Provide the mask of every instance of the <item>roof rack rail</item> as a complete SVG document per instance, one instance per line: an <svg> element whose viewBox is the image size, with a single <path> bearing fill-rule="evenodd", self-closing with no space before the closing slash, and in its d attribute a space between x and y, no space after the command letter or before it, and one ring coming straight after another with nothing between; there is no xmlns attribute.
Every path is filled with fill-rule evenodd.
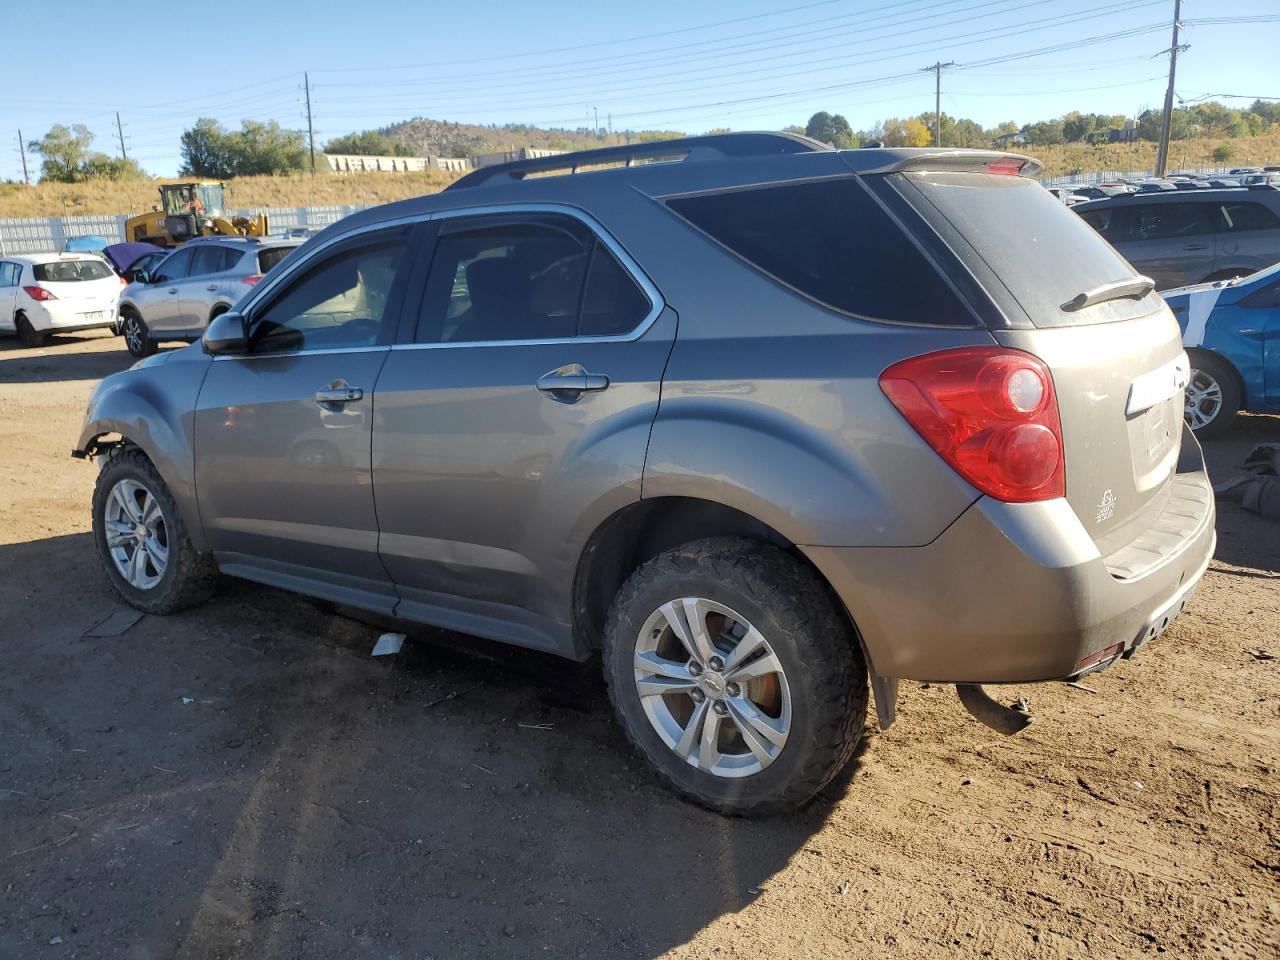
<svg viewBox="0 0 1280 960"><path fill-rule="evenodd" d="M456 181L445 190L470 188L496 181L507 182L520 181L532 175L561 171L572 174L587 168L618 166L629 167L639 164L663 161L694 161L777 154L793 154L834 149L828 145L804 136L779 132L745 132L672 139L573 152L510 162L479 168Z"/></svg>

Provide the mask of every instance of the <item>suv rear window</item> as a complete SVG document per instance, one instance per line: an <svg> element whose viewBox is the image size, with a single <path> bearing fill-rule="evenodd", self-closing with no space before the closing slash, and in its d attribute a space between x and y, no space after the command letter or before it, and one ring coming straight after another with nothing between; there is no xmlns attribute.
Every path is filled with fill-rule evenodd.
<svg viewBox="0 0 1280 960"><path fill-rule="evenodd" d="M1020 176L938 172L900 175L892 178L929 221L938 215L970 245L1036 326L1061 326L1144 315L1152 311L1152 303L1118 299L1084 311L1064 312L1061 306L1083 292L1136 275L1129 264L1083 220L1034 181ZM1115 242L1115 219L1109 224L1097 224ZM1161 204L1164 209L1180 205ZM1087 216L1097 223L1092 211Z"/></svg>
<svg viewBox="0 0 1280 960"><path fill-rule="evenodd" d="M106 263L98 260L67 260L32 265L34 279L38 282L75 282L100 280L112 277L113 273Z"/></svg>
<svg viewBox="0 0 1280 960"><path fill-rule="evenodd" d="M675 212L752 265L787 286L835 310L861 317L905 323L973 325L977 322L936 269L856 179L851 177L668 199L667 204Z"/></svg>

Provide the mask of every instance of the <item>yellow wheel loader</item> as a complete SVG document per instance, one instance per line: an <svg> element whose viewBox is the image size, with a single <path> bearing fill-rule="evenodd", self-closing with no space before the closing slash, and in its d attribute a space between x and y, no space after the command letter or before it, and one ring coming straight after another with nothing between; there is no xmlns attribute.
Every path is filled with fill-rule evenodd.
<svg viewBox="0 0 1280 960"><path fill-rule="evenodd" d="M269 234L269 220L264 212L252 217L227 217L225 209L223 184L213 182L185 182L160 185L161 204L149 212L129 218L126 224L126 239L131 242L146 242L165 247L176 247L195 237L215 235L260 237Z"/></svg>

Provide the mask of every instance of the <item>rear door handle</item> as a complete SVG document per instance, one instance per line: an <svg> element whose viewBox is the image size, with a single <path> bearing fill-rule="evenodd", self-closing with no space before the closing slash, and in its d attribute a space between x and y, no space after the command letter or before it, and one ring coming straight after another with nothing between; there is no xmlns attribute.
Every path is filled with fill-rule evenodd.
<svg viewBox="0 0 1280 960"><path fill-rule="evenodd" d="M168 289L168 293L173 294L174 294L178 293L178 289L176 287L172 287Z"/></svg>
<svg viewBox="0 0 1280 960"><path fill-rule="evenodd" d="M347 386L331 387L317 391L314 396L315 402L319 404L341 404L362 399L363 393L362 388Z"/></svg>
<svg viewBox="0 0 1280 960"><path fill-rule="evenodd" d="M583 392L601 391L608 388L610 381L606 375L589 373L581 365L573 364L548 372L536 381L537 389L558 399L574 400Z"/></svg>
<svg viewBox="0 0 1280 960"><path fill-rule="evenodd" d="M1189 251L1199 251L1208 249L1208 246L1203 244L1188 244L1182 249Z"/></svg>
<svg viewBox="0 0 1280 960"><path fill-rule="evenodd" d="M218 285L214 284L206 285L206 290L212 292L216 292L218 289Z"/></svg>

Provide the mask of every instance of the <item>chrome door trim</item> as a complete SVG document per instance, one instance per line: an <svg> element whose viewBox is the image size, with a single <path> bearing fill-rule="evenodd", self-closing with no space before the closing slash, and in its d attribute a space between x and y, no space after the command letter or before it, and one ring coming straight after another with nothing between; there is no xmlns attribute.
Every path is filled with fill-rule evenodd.
<svg viewBox="0 0 1280 960"><path fill-rule="evenodd" d="M277 351L266 353L232 354L216 355L212 357L213 362L230 361L243 361L248 360L303 356L363 353L386 351L391 349L390 345L375 345L373 346L322 348L287 351Z"/></svg>

